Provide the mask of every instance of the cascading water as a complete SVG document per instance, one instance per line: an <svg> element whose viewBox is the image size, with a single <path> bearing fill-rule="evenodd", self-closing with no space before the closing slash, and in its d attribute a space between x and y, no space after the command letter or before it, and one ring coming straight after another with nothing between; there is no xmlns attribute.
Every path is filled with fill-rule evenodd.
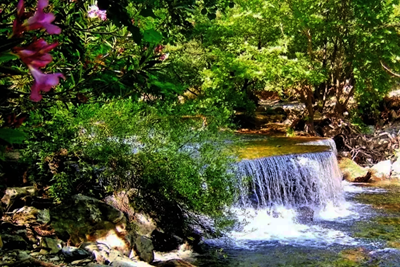
<svg viewBox="0 0 400 267"><path fill-rule="evenodd" d="M276 242L283 244L316 246L331 244L354 244L355 240L338 230L327 229L315 223L319 220L330 220L351 215L344 199L342 183L342 176L336 158L336 148L333 140L320 140L307 144L322 145L332 148L330 150L323 152L275 156L249 160L244 160L239 163L237 173L240 194L234 209L239 219L239 224L234 231L230 232L227 238L208 240L209 243L219 246L227 245L231 247L252 248L260 245L264 246Z"/></svg>
<svg viewBox="0 0 400 267"><path fill-rule="evenodd" d="M239 205L242 207L256 206L258 208L266 208L274 206L297 207L304 206L321 207L330 202L336 205L343 202L343 196L341 182L342 176L337 164L336 155L331 151L326 152L279 156L250 160L244 160L239 163L238 173L240 188L240 200ZM248 183L244 183L247 179Z"/></svg>

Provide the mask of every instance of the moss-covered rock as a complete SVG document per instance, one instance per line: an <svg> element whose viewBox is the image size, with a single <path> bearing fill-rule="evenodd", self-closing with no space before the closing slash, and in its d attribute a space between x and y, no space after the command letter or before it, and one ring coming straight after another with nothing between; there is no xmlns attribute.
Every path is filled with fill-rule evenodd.
<svg viewBox="0 0 400 267"><path fill-rule="evenodd" d="M339 166L343 174L344 178L345 179L350 182L366 182L368 181L370 177L368 174L368 169L362 167L352 160L348 158L343 158L339 160Z"/></svg>

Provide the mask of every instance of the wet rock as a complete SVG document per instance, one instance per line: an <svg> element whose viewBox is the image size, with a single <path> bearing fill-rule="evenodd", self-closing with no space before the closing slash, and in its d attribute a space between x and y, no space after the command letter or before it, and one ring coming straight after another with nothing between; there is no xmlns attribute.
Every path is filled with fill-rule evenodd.
<svg viewBox="0 0 400 267"><path fill-rule="evenodd" d="M67 261L71 262L71 261L83 259L91 256L92 254L89 252L83 249L78 248L69 246L62 248L61 252L64 256L66 260Z"/></svg>
<svg viewBox="0 0 400 267"><path fill-rule="evenodd" d="M25 250L28 248L28 244L21 236L17 235L12 235L4 234L2 236L4 247L4 249L13 250L11 249L16 249Z"/></svg>
<svg viewBox="0 0 400 267"><path fill-rule="evenodd" d="M173 259L163 262L157 262L153 264L154 266L161 267L195 267L195 266L185 261L178 259Z"/></svg>
<svg viewBox="0 0 400 267"><path fill-rule="evenodd" d="M400 250L392 248L384 248L386 249L381 249L373 251L370 252L369 255L372 259L367 263L374 264L373 266L386 267L395 267L400 266Z"/></svg>
<svg viewBox="0 0 400 267"><path fill-rule="evenodd" d="M314 210L311 208L306 206L302 206L297 209L297 216L296 218L297 222L302 223L309 223L313 221L314 215Z"/></svg>
<svg viewBox="0 0 400 267"><path fill-rule="evenodd" d="M23 206L28 204L28 198L32 198L36 193L36 189L32 186L27 186L29 187L13 187L7 188L5 193L1 200L1 203L9 209L13 209L22 207Z"/></svg>
<svg viewBox="0 0 400 267"><path fill-rule="evenodd" d="M151 239L148 238L144 236L138 236L135 241L135 248L137 252L140 259L146 262L151 263L154 259L154 247Z"/></svg>
<svg viewBox="0 0 400 267"><path fill-rule="evenodd" d="M71 244L78 244L89 241L96 241L105 243L112 248L117 248L125 253L129 253L131 249L130 235L126 229L127 223L126 218L122 212L107 204L99 200L89 197L81 195L75 195L68 201L59 206L55 207L50 210L50 215L52 219L51 224L56 232L57 236L64 240L70 239Z"/></svg>
<svg viewBox="0 0 400 267"><path fill-rule="evenodd" d="M368 169L362 167L352 160L348 158L341 158L339 162L339 167L341 170L343 174L343 178L348 181L351 182L367 182L370 178L370 174L368 173Z"/></svg>
<svg viewBox="0 0 400 267"><path fill-rule="evenodd" d="M59 240L47 237L43 237L40 242L40 246L47 249L49 253L50 254L54 254L58 253L61 249L61 241L59 241Z"/></svg>
<svg viewBox="0 0 400 267"><path fill-rule="evenodd" d="M376 182L385 180L390 178L391 171L392 165L390 160L386 160L378 163L375 165L369 170L370 178L369 182Z"/></svg>

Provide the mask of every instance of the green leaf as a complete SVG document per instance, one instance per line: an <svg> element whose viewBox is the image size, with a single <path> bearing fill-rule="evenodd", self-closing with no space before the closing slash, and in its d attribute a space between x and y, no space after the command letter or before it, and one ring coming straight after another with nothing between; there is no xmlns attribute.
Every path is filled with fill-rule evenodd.
<svg viewBox="0 0 400 267"><path fill-rule="evenodd" d="M11 53L2 53L4 54L0 54L0 63L4 63L14 59L15 59L19 58L15 55Z"/></svg>
<svg viewBox="0 0 400 267"><path fill-rule="evenodd" d="M6 128L0 128L0 139L2 139L11 144L22 144L25 139L26 139L27 135L23 132L19 130Z"/></svg>
<svg viewBox="0 0 400 267"><path fill-rule="evenodd" d="M144 31L143 37L144 41L149 43L156 44L160 43L163 38L162 34L153 29L148 30Z"/></svg>

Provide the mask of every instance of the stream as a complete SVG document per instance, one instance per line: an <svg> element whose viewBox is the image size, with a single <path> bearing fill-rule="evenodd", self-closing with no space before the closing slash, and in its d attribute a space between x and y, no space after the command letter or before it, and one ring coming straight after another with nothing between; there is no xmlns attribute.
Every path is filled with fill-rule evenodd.
<svg viewBox="0 0 400 267"><path fill-rule="evenodd" d="M375 238L376 239L358 237L358 222L368 222L379 216L385 216L384 212L374 209L371 205L358 202L355 198L361 194L377 195L384 196L387 191L383 189L351 184L344 181L343 186L345 197L345 201L341 207L329 207L316 216L313 222L307 223L298 223L295 219L295 214L292 210L282 208L280 217L274 218L260 210L254 217L247 215L247 220L251 222L247 226L247 231L231 233L229 237L205 241L208 246L207 252L198 256L195 263L196 266L234 267L232 266L255 267L278 266L400 266L400 255L398 250L388 247L385 239Z"/></svg>
<svg viewBox="0 0 400 267"><path fill-rule="evenodd" d="M241 188L241 197L233 209L238 218L239 226L221 238L204 240L204 251L196 257L195 266L224 267L242 266L247 267L291 266L400 266L400 228L400 186L375 187L361 184L352 184L342 180L337 164L335 147L328 152L313 151L304 154L271 156L243 160L239 165L239 172L243 177L251 175L251 183ZM321 142L326 148L329 142Z"/></svg>

